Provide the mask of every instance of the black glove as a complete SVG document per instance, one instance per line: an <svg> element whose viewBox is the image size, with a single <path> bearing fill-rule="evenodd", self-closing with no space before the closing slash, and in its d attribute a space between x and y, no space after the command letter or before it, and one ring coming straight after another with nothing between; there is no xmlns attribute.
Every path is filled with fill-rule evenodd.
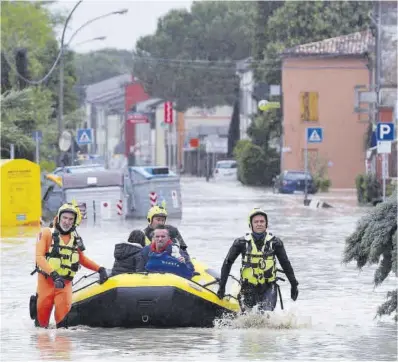
<svg viewBox="0 0 398 362"><path fill-rule="evenodd" d="M223 299L225 295L225 287L220 287L218 291L217 292L217 296L220 298L218 299Z"/></svg>
<svg viewBox="0 0 398 362"><path fill-rule="evenodd" d="M65 286L65 284L64 280L57 272L53 271L50 275L50 276L53 280L55 288L58 289L63 289Z"/></svg>
<svg viewBox="0 0 398 362"><path fill-rule="evenodd" d="M298 290L297 285L299 284L295 284L291 286L291 299L294 301L296 301L299 293Z"/></svg>
<svg viewBox="0 0 398 362"><path fill-rule="evenodd" d="M100 267L98 271L99 275L99 284L103 284L108 279L108 275L105 268L104 267Z"/></svg>

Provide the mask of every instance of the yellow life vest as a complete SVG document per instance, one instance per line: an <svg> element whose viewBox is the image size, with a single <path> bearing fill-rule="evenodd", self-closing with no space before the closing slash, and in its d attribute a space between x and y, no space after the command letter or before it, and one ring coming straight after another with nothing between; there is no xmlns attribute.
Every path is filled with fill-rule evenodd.
<svg viewBox="0 0 398 362"><path fill-rule="evenodd" d="M276 262L273 247L273 242L274 236L268 232L265 238L263 247L259 251L257 248L252 236L249 234L246 235L247 244L246 253L242 260L241 277L242 281L247 282L252 285L256 285L273 282L276 280Z"/></svg>
<svg viewBox="0 0 398 362"><path fill-rule="evenodd" d="M74 233L71 233L71 238L68 244L65 244L61 237L60 238L59 232L53 228L49 230L51 230L52 234L52 243L49 250L46 254L46 259L53 269L62 277L68 280L72 280L76 273L79 269L79 258L78 247Z"/></svg>
<svg viewBox="0 0 398 362"><path fill-rule="evenodd" d="M145 244L146 246L151 244L152 241L147 237L146 232L146 228L142 229L143 234L144 232L145 238Z"/></svg>

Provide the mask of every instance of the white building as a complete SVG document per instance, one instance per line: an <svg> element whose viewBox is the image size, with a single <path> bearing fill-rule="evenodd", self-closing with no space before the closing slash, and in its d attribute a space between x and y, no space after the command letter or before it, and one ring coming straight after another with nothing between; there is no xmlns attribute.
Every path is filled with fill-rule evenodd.
<svg viewBox="0 0 398 362"><path fill-rule="evenodd" d="M131 82L132 78L130 74L124 74L119 76L113 77L97 83L86 86L86 99L85 103L86 115L86 123L84 127L93 129L94 135L93 144L89 146L89 153L94 153L104 157L106 164L108 164L115 148L121 142L124 129L125 107L124 101L125 99L125 86Z"/></svg>

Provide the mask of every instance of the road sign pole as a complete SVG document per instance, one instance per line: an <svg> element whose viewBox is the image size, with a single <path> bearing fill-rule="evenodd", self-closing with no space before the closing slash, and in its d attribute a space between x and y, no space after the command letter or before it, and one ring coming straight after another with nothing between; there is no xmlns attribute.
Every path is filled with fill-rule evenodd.
<svg viewBox="0 0 398 362"><path fill-rule="evenodd" d="M306 205L308 197L307 181L308 163L308 145L307 128L305 131L305 150L304 159L305 177L305 184L304 201L304 205Z"/></svg>
<svg viewBox="0 0 398 362"><path fill-rule="evenodd" d="M171 142L171 131L170 129L171 125L168 125L167 132L167 140L168 148L167 157L167 161L169 169L171 169L171 164L172 156L171 151L172 153Z"/></svg>
<svg viewBox="0 0 398 362"><path fill-rule="evenodd" d="M386 164L386 153L383 153L382 156L382 192L383 192L382 196L383 198L383 202L385 201L386 197L386 171L387 173Z"/></svg>
<svg viewBox="0 0 398 362"><path fill-rule="evenodd" d="M35 160L38 165L39 163L39 141L38 134L36 134L35 141L36 151L35 156Z"/></svg>
<svg viewBox="0 0 398 362"><path fill-rule="evenodd" d="M388 170L388 156L391 152L391 144L395 137L394 123L378 123L376 129L376 138L378 142L377 147L377 152L382 154L382 198L384 202L386 198L386 181Z"/></svg>
<svg viewBox="0 0 398 362"><path fill-rule="evenodd" d="M206 181L209 182L210 174L210 159L208 150L206 147Z"/></svg>
<svg viewBox="0 0 398 362"><path fill-rule="evenodd" d="M177 126L177 122L174 122L173 124L174 128L173 141L174 154L175 170L176 173L179 174L179 164L178 160L179 158L178 141Z"/></svg>
<svg viewBox="0 0 398 362"><path fill-rule="evenodd" d="M197 151L197 177L200 177L200 151L199 146L198 144Z"/></svg>
<svg viewBox="0 0 398 362"><path fill-rule="evenodd" d="M74 136L72 136L71 151L71 156L72 160L71 161L71 165L74 166L75 152L75 146L74 148L75 141Z"/></svg>

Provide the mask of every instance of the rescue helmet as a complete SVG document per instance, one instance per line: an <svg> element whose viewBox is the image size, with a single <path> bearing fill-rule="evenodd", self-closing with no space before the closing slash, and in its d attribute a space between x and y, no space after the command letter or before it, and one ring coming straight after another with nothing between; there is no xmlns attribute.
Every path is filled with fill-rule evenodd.
<svg viewBox="0 0 398 362"><path fill-rule="evenodd" d="M266 227L268 227L268 218L267 214L263 209L259 208L253 208L251 212L249 213L248 220L249 228L252 229L252 220L254 216L258 215L262 215L265 217Z"/></svg>
<svg viewBox="0 0 398 362"><path fill-rule="evenodd" d="M149 224L153 223L152 222L152 219L156 216L164 217L167 218L167 210L162 206L154 205L156 206L151 207L148 212L147 215L147 219Z"/></svg>
<svg viewBox="0 0 398 362"><path fill-rule="evenodd" d="M64 203L59 209L57 213L57 220L59 223L61 215L66 212L67 212L71 213L75 215L74 226L73 224L74 227L78 225L78 224L81 220L81 215L80 211L77 207L70 203ZM80 215L80 219L79 221L79 217Z"/></svg>

